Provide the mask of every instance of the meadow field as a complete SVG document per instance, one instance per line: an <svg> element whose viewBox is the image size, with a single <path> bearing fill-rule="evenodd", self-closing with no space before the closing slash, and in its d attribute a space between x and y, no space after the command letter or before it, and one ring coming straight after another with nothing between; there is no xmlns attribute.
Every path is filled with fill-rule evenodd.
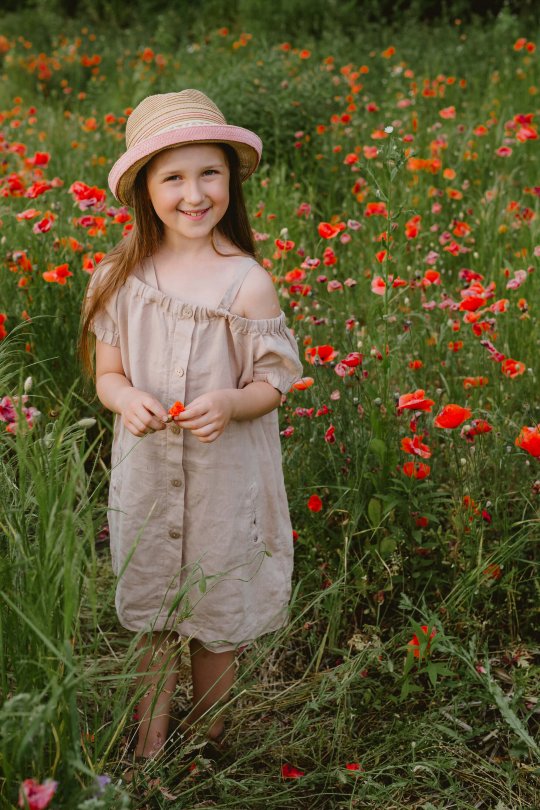
<svg viewBox="0 0 540 810"><path fill-rule="evenodd" d="M189 33L165 10L149 24L107 28L98 20L64 20L44 12L37 25L29 10L7 14L0 28L0 387L0 806L92 810L126 808L395 808L509 810L540 807L539 684L540 331L538 126L540 91L536 29L504 11L488 22L452 20L427 26L406 18L391 25L326 28L311 36L202 16ZM238 680L227 709L227 751L217 762L201 756L204 728L189 742L172 740L164 757L146 767L131 786L122 781L139 700L133 676L137 641L116 622L106 514L112 420L82 372L77 346L81 302L90 276L106 251L130 230L133 212L118 205L107 188L107 172L123 148L124 125L131 110L146 94L197 87L216 101L230 121L259 132L264 144L263 164L244 187L261 263L271 273L304 362L304 377L287 395L280 409L282 448L295 545L294 589L288 626L238 655ZM189 701L188 647L174 706L180 711Z"/></svg>

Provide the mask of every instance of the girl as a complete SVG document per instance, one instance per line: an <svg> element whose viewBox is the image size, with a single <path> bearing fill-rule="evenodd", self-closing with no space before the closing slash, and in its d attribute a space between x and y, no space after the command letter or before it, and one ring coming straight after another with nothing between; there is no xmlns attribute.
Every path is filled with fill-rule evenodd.
<svg viewBox="0 0 540 810"><path fill-rule="evenodd" d="M110 171L109 184L118 201L134 208L134 229L105 258L91 278L83 313L81 344L86 367L91 368L89 331L95 334L96 391L100 400L115 415L109 504L112 564L117 577L116 608L123 627L142 633L139 678L146 691L139 704L139 727L135 755L145 758L156 756L164 744L168 731L171 696L176 687L178 636L188 636L193 682L193 705L183 723L184 730L229 694L234 678L235 650L264 633L283 627L290 595L293 551L291 528L283 479L276 407L302 372L297 346L285 323L271 278L258 263L240 184L257 168L263 145L256 134L227 124L220 110L202 92L186 90L147 97L133 111L126 124L126 150ZM207 733L214 740L223 735L223 720L217 716ZM167 411L179 400L186 408L171 421Z"/></svg>

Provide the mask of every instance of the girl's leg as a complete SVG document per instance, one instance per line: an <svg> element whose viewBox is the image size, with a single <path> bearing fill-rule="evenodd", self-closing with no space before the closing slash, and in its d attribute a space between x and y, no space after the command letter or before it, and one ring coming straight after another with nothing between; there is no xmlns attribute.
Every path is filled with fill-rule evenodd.
<svg viewBox="0 0 540 810"><path fill-rule="evenodd" d="M197 639L191 639L190 644L190 652L193 687L193 707L184 722L189 725L197 720L220 701L226 700L234 683L235 677L235 651L216 653L207 650ZM216 739L222 732L224 727L223 720L218 717L214 721L208 731L209 738Z"/></svg>
<svg viewBox="0 0 540 810"><path fill-rule="evenodd" d="M156 754L164 745L167 737L169 721L171 699L176 686L178 671L178 638L176 634L161 632L142 637L138 648L145 650L136 669L140 675L139 684L144 685L145 691L138 703L139 724L137 745L135 751L136 756L150 757Z"/></svg>

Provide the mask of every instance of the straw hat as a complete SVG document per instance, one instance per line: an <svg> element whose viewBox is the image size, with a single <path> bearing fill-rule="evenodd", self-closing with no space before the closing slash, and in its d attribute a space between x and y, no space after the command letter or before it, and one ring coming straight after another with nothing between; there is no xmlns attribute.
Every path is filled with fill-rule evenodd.
<svg viewBox="0 0 540 810"><path fill-rule="evenodd" d="M193 143L227 143L235 149L239 159L240 175L242 182L254 172L261 157L262 143L259 137L249 130L228 124L218 107L202 92L192 89L187 89L180 92L153 95L146 98L133 110L126 123L126 151L116 162L109 173L108 182L113 195L123 204L132 205L133 185L138 171L160 150Z"/></svg>

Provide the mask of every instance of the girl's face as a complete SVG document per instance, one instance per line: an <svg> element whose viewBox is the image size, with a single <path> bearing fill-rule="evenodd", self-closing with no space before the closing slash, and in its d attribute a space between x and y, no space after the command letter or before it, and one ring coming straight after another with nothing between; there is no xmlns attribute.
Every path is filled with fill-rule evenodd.
<svg viewBox="0 0 540 810"><path fill-rule="evenodd" d="M202 243L211 241L212 232L224 215L229 205L229 169L225 155L217 144L189 144L160 152L147 165L147 188L154 210L164 226L164 237L171 247L184 247L187 240L197 240Z"/></svg>

